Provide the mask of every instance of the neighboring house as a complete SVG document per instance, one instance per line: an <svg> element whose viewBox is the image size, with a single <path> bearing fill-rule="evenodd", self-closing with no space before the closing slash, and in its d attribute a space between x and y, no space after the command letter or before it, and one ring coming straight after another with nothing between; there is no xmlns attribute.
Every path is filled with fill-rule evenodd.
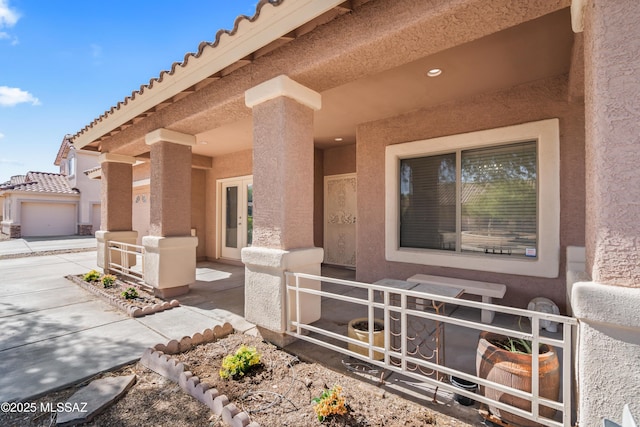
<svg viewBox="0 0 640 427"><path fill-rule="evenodd" d="M99 234L98 264L105 267L108 241L137 242L133 181L148 182L149 230L140 240L145 248L145 281L167 296L186 292L195 278L195 259L241 261L246 265L245 316L263 328L283 333L283 270L319 273L320 262L355 266L357 280L371 282L386 277L404 279L418 272L501 283L509 286L503 303L522 308L535 296L546 296L580 320L579 357L580 426L598 425L601 416L616 416L625 402L635 402L640 394L640 324L636 309L640 305L639 206L640 64L640 3L634 0L611 1L411 0L283 0L259 2L254 18L239 17L232 31L218 33L214 43L202 43L197 50L71 137L76 148L101 151L103 223ZM453 183L460 188L455 204L440 190ZM464 197L466 185L481 190L472 197ZM148 172L137 175L141 161ZM586 282L573 283L581 272ZM624 360L624 369L610 370Z"/></svg>
<svg viewBox="0 0 640 427"><path fill-rule="evenodd" d="M54 164L60 167L60 173L30 172L23 176L14 176L7 182L0 185L0 198L3 208L2 233L14 238L35 236L92 235L100 228L100 182L91 181L82 171L97 165L97 153L76 149L69 143L69 137L64 137Z"/></svg>

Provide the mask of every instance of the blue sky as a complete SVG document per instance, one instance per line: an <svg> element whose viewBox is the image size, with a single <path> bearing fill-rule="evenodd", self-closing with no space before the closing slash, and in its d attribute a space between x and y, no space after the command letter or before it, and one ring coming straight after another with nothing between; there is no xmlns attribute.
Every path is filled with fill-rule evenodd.
<svg viewBox="0 0 640 427"><path fill-rule="evenodd" d="M121 0L99 1L0 0L0 183L7 181L11 176L33 171L59 172L53 163L63 137L68 133L74 134L101 114L177 61L182 61L186 53L196 51L200 41L213 41L218 29L231 29L238 14L253 15L258 0Z"/></svg>

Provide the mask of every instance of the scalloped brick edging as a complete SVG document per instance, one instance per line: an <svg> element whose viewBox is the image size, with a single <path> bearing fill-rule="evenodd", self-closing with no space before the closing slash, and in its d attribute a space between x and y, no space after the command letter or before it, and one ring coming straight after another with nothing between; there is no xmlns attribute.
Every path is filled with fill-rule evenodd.
<svg viewBox="0 0 640 427"><path fill-rule="evenodd" d="M84 289L92 293L108 303L124 312L129 316L134 318L149 315L176 307L180 305L178 300L173 300L159 304L148 305L142 308L131 304L120 298L112 295L103 291L99 288L91 284L86 282L79 277L70 275L65 277Z"/></svg>
<svg viewBox="0 0 640 427"><path fill-rule="evenodd" d="M199 344L213 342L225 337L233 332L233 328L228 322L221 326L217 325L212 329L207 329L201 333L197 333L190 337L186 336L179 340L172 340L165 345L159 343L153 348L146 348L139 362L149 369L177 383L187 393L205 405L217 415L222 417L223 422L230 427L261 427L257 422L250 422L249 414L239 410L236 405L230 402L226 395L222 395L214 388L205 383L201 383L199 378L189 371L185 371L184 364L173 358L168 354L174 354L186 351Z"/></svg>

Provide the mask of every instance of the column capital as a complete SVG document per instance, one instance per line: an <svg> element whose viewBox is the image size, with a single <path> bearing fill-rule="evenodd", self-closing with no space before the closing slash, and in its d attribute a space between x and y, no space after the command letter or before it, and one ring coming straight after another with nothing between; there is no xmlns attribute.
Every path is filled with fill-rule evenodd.
<svg viewBox="0 0 640 427"><path fill-rule="evenodd" d="M575 33L579 33L583 32L584 28L584 13L586 8L587 0L572 0L570 9L571 11L571 17L572 29Z"/></svg>
<svg viewBox="0 0 640 427"><path fill-rule="evenodd" d="M123 163L132 165L136 163L137 159L134 157L122 155L110 153L101 153L98 159L100 164L107 162L116 163Z"/></svg>
<svg viewBox="0 0 640 427"><path fill-rule="evenodd" d="M319 110L321 107L321 95L317 92L304 86L285 75L281 75L270 80L264 82L250 89L245 92L245 103L250 109L264 102L283 96L288 97L314 110Z"/></svg>
<svg viewBox="0 0 640 427"><path fill-rule="evenodd" d="M161 141L173 143L182 145L191 146L196 145L196 137L193 135L183 133L163 128L160 128L148 133L145 137L145 141L146 145L152 145Z"/></svg>

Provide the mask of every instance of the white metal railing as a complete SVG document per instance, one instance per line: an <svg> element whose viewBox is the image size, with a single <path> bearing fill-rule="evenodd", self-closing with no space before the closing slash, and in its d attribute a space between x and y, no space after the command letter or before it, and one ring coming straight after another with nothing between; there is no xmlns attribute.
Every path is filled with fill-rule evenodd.
<svg viewBox="0 0 640 427"><path fill-rule="evenodd" d="M286 272L286 304L287 334L401 374L433 387L440 388L548 426L571 426L572 408L572 335L578 323L575 318L444 296L353 281L300 273ZM532 349L532 378L531 393L500 384L407 353L407 320L409 316L441 323L454 325L479 331L486 331L530 341ZM368 343L313 325L300 322L302 309L299 302L304 294L366 306L369 325L373 325L376 309L384 312L384 347L374 346L374 329L370 326ZM419 301L430 300L436 302L467 307L531 319L531 331L488 324L430 311L409 308L407 303L409 298ZM539 395L539 344L546 344L563 350L560 365L562 376L561 382L562 386L560 400L550 400ZM454 376L531 402L531 411L527 411L464 389L458 388L441 380L446 376ZM367 298L360 298L306 287L300 280L329 283L366 290ZM560 339L540 335L539 326L541 319L557 322L562 335ZM389 326L393 315L400 320L400 349L394 349L391 345L392 335ZM367 349L366 356L326 341L326 337ZM561 415L561 421L544 417L539 412L539 405L554 409ZM436 373L435 378L428 377L418 371L406 369L409 364L424 368ZM374 352L385 354L382 360L374 360ZM399 305L392 305L392 295L396 302L399 297ZM400 364L391 362L391 358L400 360ZM293 306L296 314L288 312ZM320 335L320 337L312 336L309 332Z"/></svg>
<svg viewBox="0 0 640 427"><path fill-rule="evenodd" d="M144 246L121 242L113 241L108 241L108 257L109 261L108 266L109 270L126 276L135 279L144 279L144 256L145 250ZM141 267L137 268L139 256L140 266Z"/></svg>

